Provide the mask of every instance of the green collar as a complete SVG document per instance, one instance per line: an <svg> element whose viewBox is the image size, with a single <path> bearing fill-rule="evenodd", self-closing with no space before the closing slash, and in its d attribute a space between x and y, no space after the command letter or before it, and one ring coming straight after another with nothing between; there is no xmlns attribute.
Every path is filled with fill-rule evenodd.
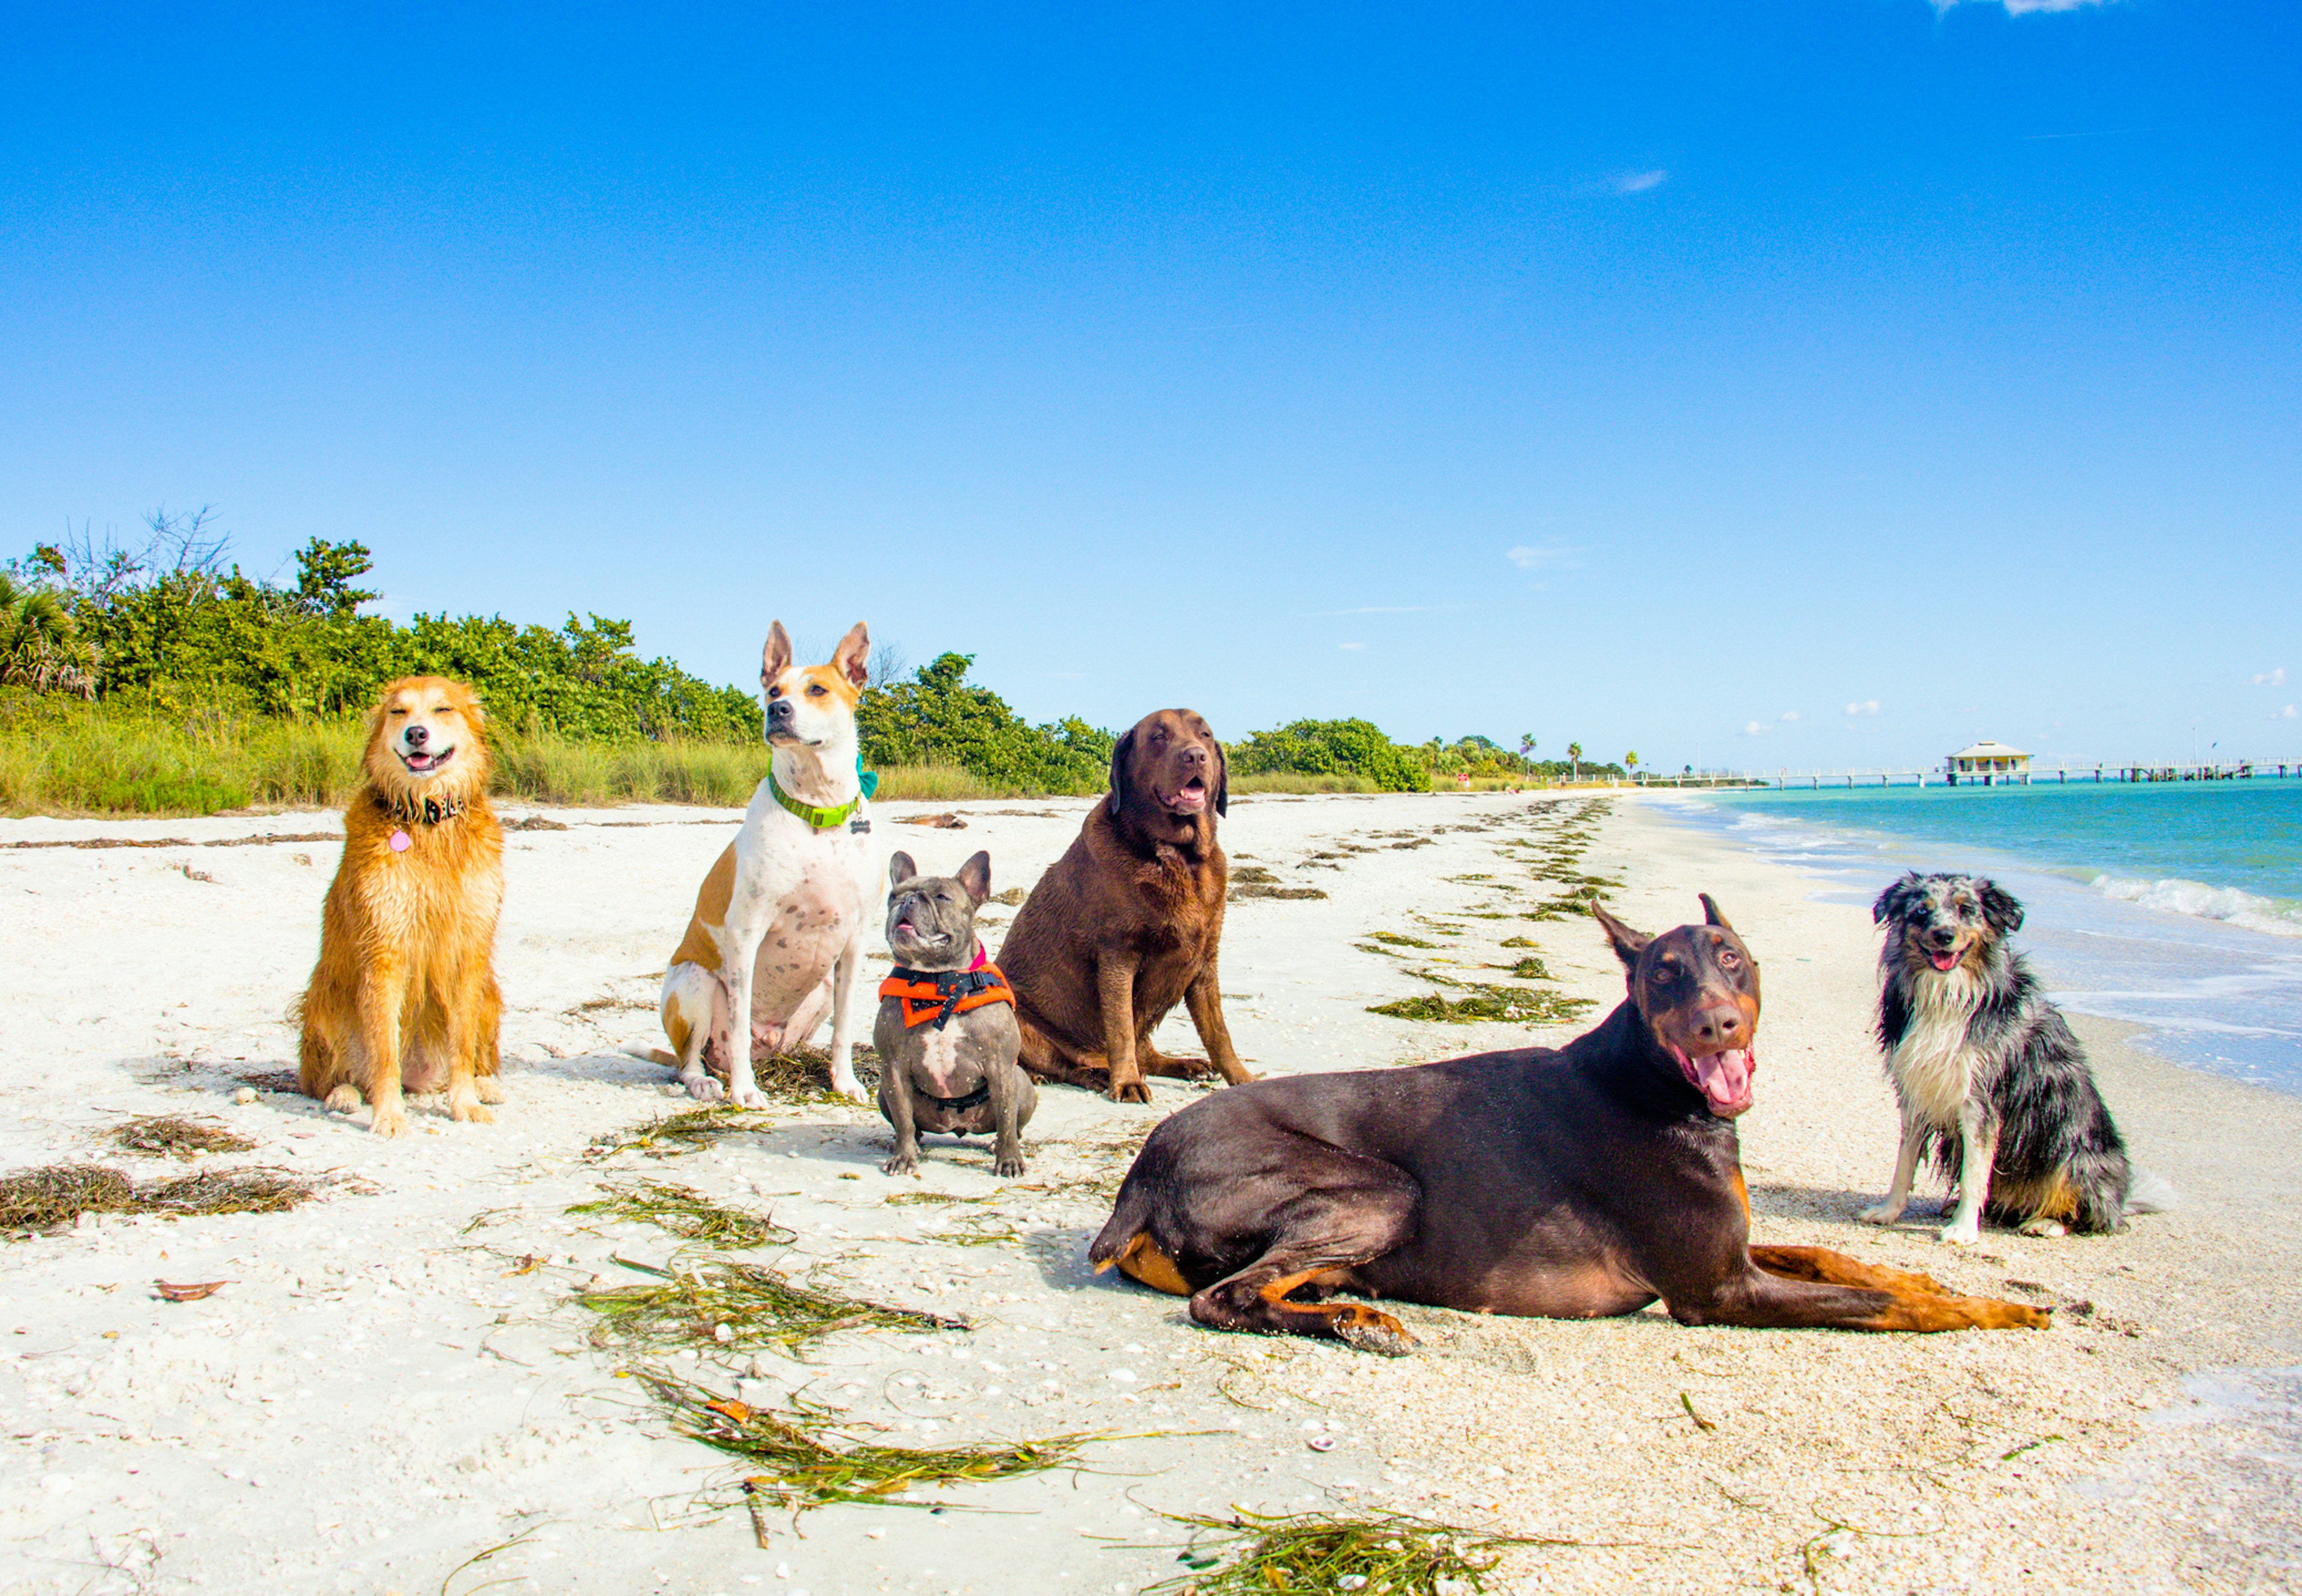
<svg viewBox="0 0 2302 1596"><path fill-rule="evenodd" d="M829 829L848 821L866 798L875 790L878 784L877 772L863 772L858 760L859 793L856 798L838 806L817 806L805 803L786 793L776 782L771 769L768 777L769 789L780 805L817 831Z"/></svg>

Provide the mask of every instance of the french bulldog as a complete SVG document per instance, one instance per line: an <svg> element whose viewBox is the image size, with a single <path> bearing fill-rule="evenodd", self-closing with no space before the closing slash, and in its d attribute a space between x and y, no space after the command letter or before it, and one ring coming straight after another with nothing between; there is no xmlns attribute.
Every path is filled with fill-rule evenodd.
<svg viewBox="0 0 2302 1596"><path fill-rule="evenodd" d="M1021 1038L1012 992L976 936L973 917L990 895L990 863L987 853L976 853L950 878L924 878L909 854L898 852L890 861L886 937L897 966L882 985L873 1037L882 1063L878 1105L895 1133L893 1152L882 1167L889 1174L917 1173L920 1132L995 1134L994 1171L1002 1177L1021 1176L1025 1169L1021 1134L1037 1107L1036 1088L1018 1063Z"/></svg>

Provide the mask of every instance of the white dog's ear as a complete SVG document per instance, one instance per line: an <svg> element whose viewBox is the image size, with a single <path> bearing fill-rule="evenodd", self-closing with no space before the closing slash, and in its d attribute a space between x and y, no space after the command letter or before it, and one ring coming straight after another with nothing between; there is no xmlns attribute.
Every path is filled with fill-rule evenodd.
<svg viewBox="0 0 2302 1596"><path fill-rule="evenodd" d="M843 672L852 684L860 688L865 685L869 678L870 636L865 623L859 621L845 634L835 651L831 664Z"/></svg>
<svg viewBox="0 0 2302 1596"><path fill-rule="evenodd" d="M791 666L794 655L790 639L780 619L772 623L763 651L761 678L763 685L770 685Z"/></svg>

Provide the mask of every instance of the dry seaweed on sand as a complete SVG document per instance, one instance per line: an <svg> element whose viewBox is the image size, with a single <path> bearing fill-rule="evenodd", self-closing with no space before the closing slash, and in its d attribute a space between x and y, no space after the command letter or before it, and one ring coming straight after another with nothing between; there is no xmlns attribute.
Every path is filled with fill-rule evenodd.
<svg viewBox="0 0 2302 1596"><path fill-rule="evenodd" d="M1391 946L1422 949L1434 948L1437 945L1426 940L1396 932L1375 930L1366 934L1371 940Z"/></svg>
<svg viewBox="0 0 2302 1596"><path fill-rule="evenodd" d="M871 1329L917 1331L971 1329L968 1321L841 1296L800 1285L772 1267L723 1259L675 1267L662 1281L580 1290L574 1302L601 1316L590 1337L595 1346L620 1345L655 1348L702 1344L744 1349L772 1346L788 1351L839 1331Z"/></svg>
<svg viewBox="0 0 2302 1596"><path fill-rule="evenodd" d="M1505 1548L1518 1545L1572 1545L1577 1542L1473 1531L1407 1516L1380 1514L1362 1517L1333 1514L1261 1515L1236 1508L1230 1518L1183 1514L1163 1515L1192 1528L1190 1541L1176 1558L1189 1571L1147 1588L1145 1592L1175 1592L1179 1596L1269 1596L1275 1592L1363 1592L1367 1596L1438 1596L1441 1591L1483 1592Z"/></svg>
<svg viewBox="0 0 2302 1596"><path fill-rule="evenodd" d="M584 1155L593 1161L634 1149L655 1157L675 1156L697 1151L720 1137L774 1130L781 1121L770 1112L741 1110L721 1105L701 1105L658 1118L625 1130L608 1132L593 1138Z"/></svg>
<svg viewBox="0 0 2302 1596"><path fill-rule="evenodd" d="M996 1214L986 1212L955 1215L955 1228L933 1233L923 1239L928 1242L962 1247L974 1247L1021 1243L1022 1236L1007 1219Z"/></svg>
<svg viewBox="0 0 2302 1596"><path fill-rule="evenodd" d="M984 1201L984 1197L926 1189L891 1194L883 1199L885 1203L893 1205L932 1205Z"/></svg>
<svg viewBox="0 0 2302 1596"><path fill-rule="evenodd" d="M795 1395L787 1407L766 1409L715 1395L665 1372L636 1368L634 1373L664 1409L676 1432L727 1454L760 1472L745 1474L745 1493L771 1493L794 1514L838 1502L929 1508L938 1504L902 1499L903 1492L1018 1477L1075 1465L1080 1447L1097 1437L1078 1432L1012 1442L916 1449L880 1445L854 1435L861 1424L841 1422L834 1410Z"/></svg>
<svg viewBox="0 0 2302 1596"><path fill-rule="evenodd" d="M1527 955L1508 966L1487 965L1491 969L1507 969L1516 979L1530 980L1551 980L1556 979L1539 955Z"/></svg>
<svg viewBox="0 0 2302 1596"><path fill-rule="evenodd" d="M1472 1023L1486 1021L1550 1023L1575 1020L1595 1006L1593 1001L1527 987L1462 982L1428 969L1415 973L1460 995L1440 992L1367 1007L1367 1012L1399 1019L1451 1023Z"/></svg>
<svg viewBox="0 0 2302 1596"><path fill-rule="evenodd" d="M107 1130L102 1138L122 1151L149 1156L171 1156L188 1160L204 1153L232 1153L251 1151L258 1145L254 1138L239 1134L210 1119L170 1115L144 1115L132 1118Z"/></svg>
<svg viewBox="0 0 2302 1596"><path fill-rule="evenodd" d="M794 1232L774 1223L769 1218L721 1204L688 1186L643 1179L629 1185L606 1185L602 1198L567 1207L567 1214L652 1224L685 1239L719 1248L745 1249L787 1244L796 1239Z"/></svg>
<svg viewBox="0 0 2302 1596"><path fill-rule="evenodd" d="M1250 899L1272 899L1288 901L1325 899L1330 895L1325 890L1314 887L1276 886L1260 883L1251 883L1245 885L1234 885L1229 891L1229 900L1234 902Z"/></svg>
<svg viewBox="0 0 2302 1596"><path fill-rule="evenodd" d="M281 1212L315 1197L324 1182L280 1169L262 1168L212 1171L139 1184L117 1168L96 1165L55 1165L23 1171L0 1178L0 1233L12 1236L69 1227L84 1213L172 1216Z"/></svg>

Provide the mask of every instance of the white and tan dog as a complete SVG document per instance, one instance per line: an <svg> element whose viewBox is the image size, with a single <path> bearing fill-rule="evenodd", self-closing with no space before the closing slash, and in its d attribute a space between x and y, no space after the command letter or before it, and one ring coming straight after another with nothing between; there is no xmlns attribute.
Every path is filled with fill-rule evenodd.
<svg viewBox="0 0 2302 1596"><path fill-rule="evenodd" d="M859 769L855 708L867 677L869 632L860 621L841 640L828 665L795 668L790 640L779 620L773 625L764 650L765 737L773 751L769 777L756 789L740 831L703 881L686 933L666 972L660 1011L682 1084L702 1102L727 1096L743 1108L767 1105L753 1075L752 1061L803 1043L830 1013L832 1088L859 1103L866 1098L852 1064L853 994L863 955L867 903L875 900L878 869ZM732 1016L749 1014L749 1046L735 1046Z"/></svg>

